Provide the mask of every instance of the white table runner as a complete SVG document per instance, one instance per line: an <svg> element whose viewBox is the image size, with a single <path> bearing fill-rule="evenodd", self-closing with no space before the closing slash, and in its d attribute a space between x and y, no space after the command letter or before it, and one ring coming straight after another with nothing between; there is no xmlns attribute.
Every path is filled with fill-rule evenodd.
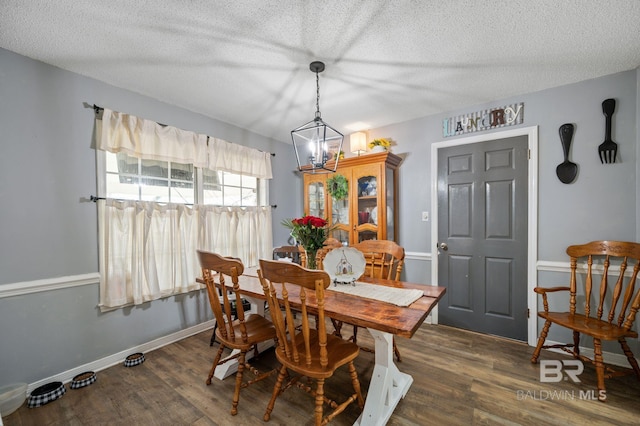
<svg viewBox="0 0 640 426"><path fill-rule="evenodd" d="M424 292L418 289L407 289L391 287L362 282L356 282L355 286L351 284L331 284L328 290L336 291L361 297L391 303L398 306L408 306L423 296Z"/></svg>
<svg viewBox="0 0 640 426"><path fill-rule="evenodd" d="M377 300L404 307L410 305L424 295L424 291L417 289L409 289L397 288L357 281L355 285L349 284L331 284L328 290L354 295L365 298ZM257 271L258 267L247 267L244 271L244 275L257 277Z"/></svg>

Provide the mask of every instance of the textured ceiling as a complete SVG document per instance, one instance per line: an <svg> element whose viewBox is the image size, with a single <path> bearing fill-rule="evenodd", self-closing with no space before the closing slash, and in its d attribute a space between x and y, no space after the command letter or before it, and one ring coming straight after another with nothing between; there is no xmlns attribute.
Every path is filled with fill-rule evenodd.
<svg viewBox="0 0 640 426"><path fill-rule="evenodd" d="M326 63L326 70L320 74L320 109L324 120L347 135L350 131L377 127L640 67L640 0L486 0L414 1L362 0L358 1L338 0L313 1L293 0L142 0L133 2L121 0L3 0L0 9L0 47L129 90L287 142L290 130L312 119L315 111L315 75L309 69L309 63L317 59Z"/></svg>

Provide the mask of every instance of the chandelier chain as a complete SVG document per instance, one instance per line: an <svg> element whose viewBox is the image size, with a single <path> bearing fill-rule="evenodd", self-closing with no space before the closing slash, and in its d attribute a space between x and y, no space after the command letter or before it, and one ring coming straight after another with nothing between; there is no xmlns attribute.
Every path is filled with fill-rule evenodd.
<svg viewBox="0 0 640 426"><path fill-rule="evenodd" d="M316 117L320 117L319 102L320 93L319 86L319 74L317 70L316 73L316 83L317 89L316 96L317 94L316 103Z"/></svg>

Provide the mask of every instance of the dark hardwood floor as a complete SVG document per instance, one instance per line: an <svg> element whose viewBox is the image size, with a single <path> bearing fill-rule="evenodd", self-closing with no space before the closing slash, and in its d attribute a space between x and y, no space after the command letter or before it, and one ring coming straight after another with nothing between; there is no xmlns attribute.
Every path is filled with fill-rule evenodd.
<svg viewBox="0 0 640 426"><path fill-rule="evenodd" d="M475 424L508 425L609 425L640 424L640 382L633 375L607 380L607 403L583 399L579 396L596 388L595 370L587 365L580 382L540 383L538 365L532 365L529 360L533 349L522 343L447 327L424 325L411 340L396 338L404 360L398 367L413 376L414 383L391 417L388 425L468 425ZM97 382L87 387L75 390L69 389L62 398L39 408L27 408L26 404L3 420L6 426L23 425L312 425L313 399L300 389L290 389L277 401L269 423L264 423L262 419L275 379L275 375L241 391L238 416L229 415L235 379L215 380L209 387L204 384L217 347L209 348L210 330L146 354L146 362L136 367L115 366L97 373ZM374 364L374 354L362 351L356 363L363 390L367 391ZM343 368L324 386L329 395L346 394L350 387L348 372ZM353 404L331 423L337 425L352 425L360 412ZM271 350L264 353L254 364L263 370L275 367L277 363ZM544 351L540 359L571 359L567 356ZM364 330L359 333L361 344L372 344L370 336Z"/></svg>

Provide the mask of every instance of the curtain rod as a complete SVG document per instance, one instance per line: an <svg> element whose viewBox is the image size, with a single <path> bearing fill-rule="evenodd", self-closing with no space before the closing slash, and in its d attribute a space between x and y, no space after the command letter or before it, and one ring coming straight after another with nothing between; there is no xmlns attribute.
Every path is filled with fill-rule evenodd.
<svg viewBox="0 0 640 426"><path fill-rule="evenodd" d="M104 110L104 107L97 106L96 104L91 105L85 102L84 101L84 106L88 108L93 108L96 115L100 113L100 112ZM159 123L157 122L155 123L163 127L167 127L167 125L165 124ZM274 153L270 153L271 156L274 157L277 155ZM260 151L263 152L265 151Z"/></svg>
<svg viewBox="0 0 640 426"><path fill-rule="evenodd" d="M99 200L105 200L108 198L104 197L98 197L90 194L89 201L93 202L97 202ZM109 198L118 201L139 201L137 200L123 199L111 198ZM195 204L185 203L180 203L180 204L189 206L193 206ZM270 205L271 208L276 209L278 205ZM221 206L224 207L229 207L227 206ZM165 204L170 204L168 203L167 203Z"/></svg>

